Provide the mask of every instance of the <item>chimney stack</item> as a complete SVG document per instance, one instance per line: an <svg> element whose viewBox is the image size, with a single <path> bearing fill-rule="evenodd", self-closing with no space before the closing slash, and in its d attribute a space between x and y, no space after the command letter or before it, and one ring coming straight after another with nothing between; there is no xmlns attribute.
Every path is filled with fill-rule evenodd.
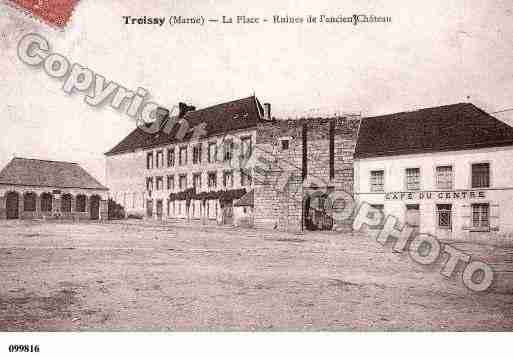
<svg viewBox="0 0 513 359"><path fill-rule="evenodd" d="M264 103L264 116L267 120L271 120L271 104L269 103Z"/></svg>
<svg viewBox="0 0 513 359"><path fill-rule="evenodd" d="M183 118L186 114L187 112L194 111L196 110L195 106L190 106L185 103L181 102L179 104L179 113L178 117L179 119Z"/></svg>

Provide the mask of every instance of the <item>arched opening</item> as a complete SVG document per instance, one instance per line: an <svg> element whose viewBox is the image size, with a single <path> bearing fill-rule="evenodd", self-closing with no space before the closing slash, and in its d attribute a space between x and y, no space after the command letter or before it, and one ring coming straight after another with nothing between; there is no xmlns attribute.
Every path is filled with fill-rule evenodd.
<svg viewBox="0 0 513 359"><path fill-rule="evenodd" d="M24 194L24 211L27 212L35 212L36 210L36 194L32 192L30 192Z"/></svg>
<svg viewBox="0 0 513 359"><path fill-rule="evenodd" d="M8 192L6 196L6 218L9 219L18 219L19 217L19 194L16 192Z"/></svg>
<svg viewBox="0 0 513 359"><path fill-rule="evenodd" d="M76 198L76 212L86 212L86 196L84 195L78 195Z"/></svg>
<svg viewBox="0 0 513 359"><path fill-rule="evenodd" d="M327 193L324 193L319 191L305 196L303 208L304 228L307 230L332 230L334 223L332 215L332 204Z"/></svg>
<svg viewBox="0 0 513 359"><path fill-rule="evenodd" d="M71 212L72 206L72 195L70 194L64 194L61 199L61 212L65 212L67 213Z"/></svg>
<svg viewBox="0 0 513 359"><path fill-rule="evenodd" d="M53 195L49 193L43 193L41 196L41 211L44 212L51 212L53 208L53 203L52 205L53 199Z"/></svg>
<svg viewBox="0 0 513 359"><path fill-rule="evenodd" d="M91 219L94 220L98 220L99 218L100 197L96 195L92 195L90 199L90 211Z"/></svg>

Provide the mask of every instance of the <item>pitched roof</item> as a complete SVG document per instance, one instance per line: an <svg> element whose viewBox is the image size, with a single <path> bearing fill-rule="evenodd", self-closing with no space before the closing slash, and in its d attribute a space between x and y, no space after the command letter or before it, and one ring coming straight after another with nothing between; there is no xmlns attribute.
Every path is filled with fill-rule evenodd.
<svg viewBox="0 0 513 359"><path fill-rule="evenodd" d="M94 178L78 164L74 163L21 158L13 158L0 173L0 184L28 186L64 188L91 189L104 190L109 190Z"/></svg>
<svg viewBox="0 0 513 359"><path fill-rule="evenodd" d="M450 151L513 145L513 128L502 122L470 103L460 103L444 106L428 108L410 112L404 112L374 117L363 118L360 127L355 153L355 158L362 158L445 151Z"/></svg>
<svg viewBox="0 0 513 359"><path fill-rule="evenodd" d="M237 100L186 113L184 117L188 122L191 129L200 124L205 123L206 136L210 136L223 133L230 131L250 128L256 126L259 121L263 120L263 109L255 95L247 98ZM149 133L143 130L138 127L113 148L104 155L108 156L132 151L143 148L152 148L178 142L176 135L181 126L175 125L168 134L161 130L154 134ZM190 139L192 135L191 130L182 141L186 141Z"/></svg>

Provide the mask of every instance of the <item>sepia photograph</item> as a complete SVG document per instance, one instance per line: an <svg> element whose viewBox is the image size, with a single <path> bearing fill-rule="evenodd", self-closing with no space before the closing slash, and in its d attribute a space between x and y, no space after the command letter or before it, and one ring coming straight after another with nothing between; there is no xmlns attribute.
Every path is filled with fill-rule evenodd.
<svg viewBox="0 0 513 359"><path fill-rule="evenodd" d="M386 348L408 342L416 349L428 340L456 355L505 355L498 344L484 345L482 340L510 339L513 321L513 3L507 0L361 1L186 1L0 0L0 352L2 357L30 355L53 358L74 355L165 356L167 345L176 345L175 355L211 356L238 357L252 346L251 357L292 355L302 357L332 355L340 344L348 345L347 354L383 355ZM219 352L222 343L233 352Z"/></svg>

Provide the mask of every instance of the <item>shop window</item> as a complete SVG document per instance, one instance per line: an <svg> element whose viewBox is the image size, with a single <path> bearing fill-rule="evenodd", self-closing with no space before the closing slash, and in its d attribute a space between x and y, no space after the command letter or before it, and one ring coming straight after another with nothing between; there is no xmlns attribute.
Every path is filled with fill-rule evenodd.
<svg viewBox="0 0 513 359"><path fill-rule="evenodd" d="M489 204L485 203L476 203L472 205L472 226L477 229L488 229L490 224Z"/></svg>
<svg viewBox="0 0 513 359"><path fill-rule="evenodd" d="M472 164L472 188L485 188L490 186L490 167L489 163L478 163L476 164Z"/></svg>
<svg viewBox="0 0 513 359"><path fill-rule="evenodd" d="M374 170L376 171L371 171L370 181L371 187L371 192L383 192L384 190L384 171L382 170Z"/></svg>
<svg viewBox="0 0 513 359"><path fill-rule="evenodd" d="M436 184L438 189L452 189L453 187L453 170L452 166L437 166L436 169Z"/></svg>
<svg viewBox="0 0 513 359"><path fill-rule="evenodd" d="M442 229L451 229L452 227L452 205L450 204L437 204L437 205L438 227Z"/></svg>
<svg viewBox="0 0 513 359"><path fill-rule="evenodd" d="M406 171L406 189L414 191L415 190L420 190L420 168L407 168Z"/></svg>

